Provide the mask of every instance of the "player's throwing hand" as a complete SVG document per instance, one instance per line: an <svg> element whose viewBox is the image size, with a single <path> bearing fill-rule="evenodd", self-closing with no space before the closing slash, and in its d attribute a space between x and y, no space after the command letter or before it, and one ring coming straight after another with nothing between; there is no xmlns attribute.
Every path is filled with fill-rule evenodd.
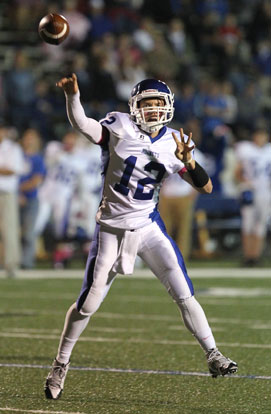
<svg viewBox="0 0 271 414"><path fill-rule="evenodd" d="M189 146L191 142L192 136L192 132L190 132L187 142L185 142L184 134L182 128L180 128L180 136L181 140L179 140L174 132L172 132L172 135L174 139L177 146L175 153L176 157L180 160L185 164L190 163L193 159L191 152L195 147L195 145Z"/></svg>
<svg viewBox="0 0 271 414"><path fill-rule="evenodd" d="M65 77L56 83L56 86L62 88L68 95L72 95L77 93L79 89L77 79L77 77L74 72L71 77Z"/></svg>

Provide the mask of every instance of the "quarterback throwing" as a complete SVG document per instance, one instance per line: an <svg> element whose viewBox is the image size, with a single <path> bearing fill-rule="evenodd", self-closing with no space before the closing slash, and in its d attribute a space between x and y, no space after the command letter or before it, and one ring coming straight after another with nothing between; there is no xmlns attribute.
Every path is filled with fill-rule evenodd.
<svg viewBox="0 0 271 414"><path fill-rule="evenodd" d="M182 255L176 244L168 235L158 209L159 192L164 181L170 174L177 173L200 193L212 193L212 183L206 172L194 158L194 146L191 133L188 137L180 129L180 134L167 126L173 118L174 108L174 96L164 82L154 79L143 80L134 87L129 101L130 113L111 112L99 122L86 116L80 101L80 95L76 75L64 78L56 84L65 91L68 117L73 127L91 141L101 147L103 190L101 202L96 217L96 229L88 257L83 284L77 300L68 310L57 354L45 385L45 394L47 398L56 399L60 397L70 362L70 358L73 348L92 316L98 309L108 292L116 275L133 273L136 256L140 257L162 283L180 309L185 326L195 337L206 354L209 370L213 377L237 372L237 364L219 351L203 310L194 296L193 284L189 277Z"/></svg>

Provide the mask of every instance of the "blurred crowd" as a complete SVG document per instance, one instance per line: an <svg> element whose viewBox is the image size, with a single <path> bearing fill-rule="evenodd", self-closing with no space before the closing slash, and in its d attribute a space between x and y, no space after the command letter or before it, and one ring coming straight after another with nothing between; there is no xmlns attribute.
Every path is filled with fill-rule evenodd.
<svg viewBox="0 0 271 414"><path fill-rule="evenodd" d="M244 137L256 126L268 124L271 108L270 94L271 58L271 5L269 0L148 0L70 0L56 1L12 0L1 2L0 32L2 49L7 45L1 72L1 91L0 116L21 131L29 126L36 127L41 132L43 140L57 139L66 120L63 96L55 87L56 79L65 74L76 72L79 79L82 100L89 115L101 118L107 112L113 109L127 110L127 103L132 87L143 78L154 77L166 81L175 94L175 122L182 124L195 117L201 121L203 133L207 134L219 123L229 125L238 140ZM70 23L70 35L61 46L46 45L39 37L37 29L40 18L49 12L62 13Z"/></svg>
<svg viewBox="0 0 271 414"><path fill-rule="evenodd" d="M45 164L44 169L48 168L47 153L55 154L69 132L63 93L55 87L56 80L75 71L78 77L82 101L87 115L99 119L111 110L128 111L127 103L133 86L144 78L153 77L163 80L169 85L175 95L175 114L172 126L176 128L183 127L186 133L193 132L198 148L204 156L206 168L214 183L214 194L220 197L236 197L238 192L234 176L234 166L236 162L234 146L239 142L250 139L254 131L261 130L266 132L270 138L271 98L271 0L62 0L58 1L12 0L2 0L0 7L0 122L12 140L21 140L22 146L28 131L39 136L40 152ZM59 46L48 45L40 39L37 30L40 19L48 13L59 13L66 17L70 26L70 36ZM40 181L47 180L47 173L39 171ZM234 203L230 203L229 208L234 208Z"/></svg>
<svg viewBox="0 0 271 414"><path fill-rule="evenodd" d="M0 250L2 264L8 275L12 277L18 268L30 269L35 267L37 258L50 260L56 268L61 267L73 256L74 242L79 245L83 256L88 254L89 244L94 233L95 225L95 217L101 197L101 171L100 148L88 142L71 129L66 132L60 141L53 140L47 143L42 151L41 142L41 135L37 129L29 128L24 131L18 143L11 139L13 130L4 126L0 126L0 229L1 241Z"/></svg>

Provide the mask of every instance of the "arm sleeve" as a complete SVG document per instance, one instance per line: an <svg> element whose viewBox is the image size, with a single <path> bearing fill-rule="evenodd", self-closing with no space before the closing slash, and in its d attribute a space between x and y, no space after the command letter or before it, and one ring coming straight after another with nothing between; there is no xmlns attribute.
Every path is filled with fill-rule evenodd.
<svg viewBox="0 0 271 414"><path fill-rule="evenodd" d="M93 143L98 144L101 142L103 133L102 125L97 121L93 119L86 116L83 108L80 101L80 94L79 92L73 95L69 95L65 94L66 98L66 103L67 113L69 120L71 124L76 130L84 135L88 139Z"/></svg>

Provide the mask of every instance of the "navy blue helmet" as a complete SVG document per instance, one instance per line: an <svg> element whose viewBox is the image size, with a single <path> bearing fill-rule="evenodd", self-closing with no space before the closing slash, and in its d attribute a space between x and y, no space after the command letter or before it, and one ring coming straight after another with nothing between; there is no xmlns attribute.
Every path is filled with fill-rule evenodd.
<svg viewBox="0 0 271 414"><path fill-rule="evenodd" d="M163 126L168 124L172 120L174 112L174 96L168 86L162 81L154 79L145 79L137 84L133 89L129 101L130 113L133 121L142 129L149 133L157 131ZM139 103L142 99L157 99L161 102L159 106L153 106L145 108L140 108ZM146 111L148 114L153 113L156 119L153 119L149 121L146 118Z"/></svg>

